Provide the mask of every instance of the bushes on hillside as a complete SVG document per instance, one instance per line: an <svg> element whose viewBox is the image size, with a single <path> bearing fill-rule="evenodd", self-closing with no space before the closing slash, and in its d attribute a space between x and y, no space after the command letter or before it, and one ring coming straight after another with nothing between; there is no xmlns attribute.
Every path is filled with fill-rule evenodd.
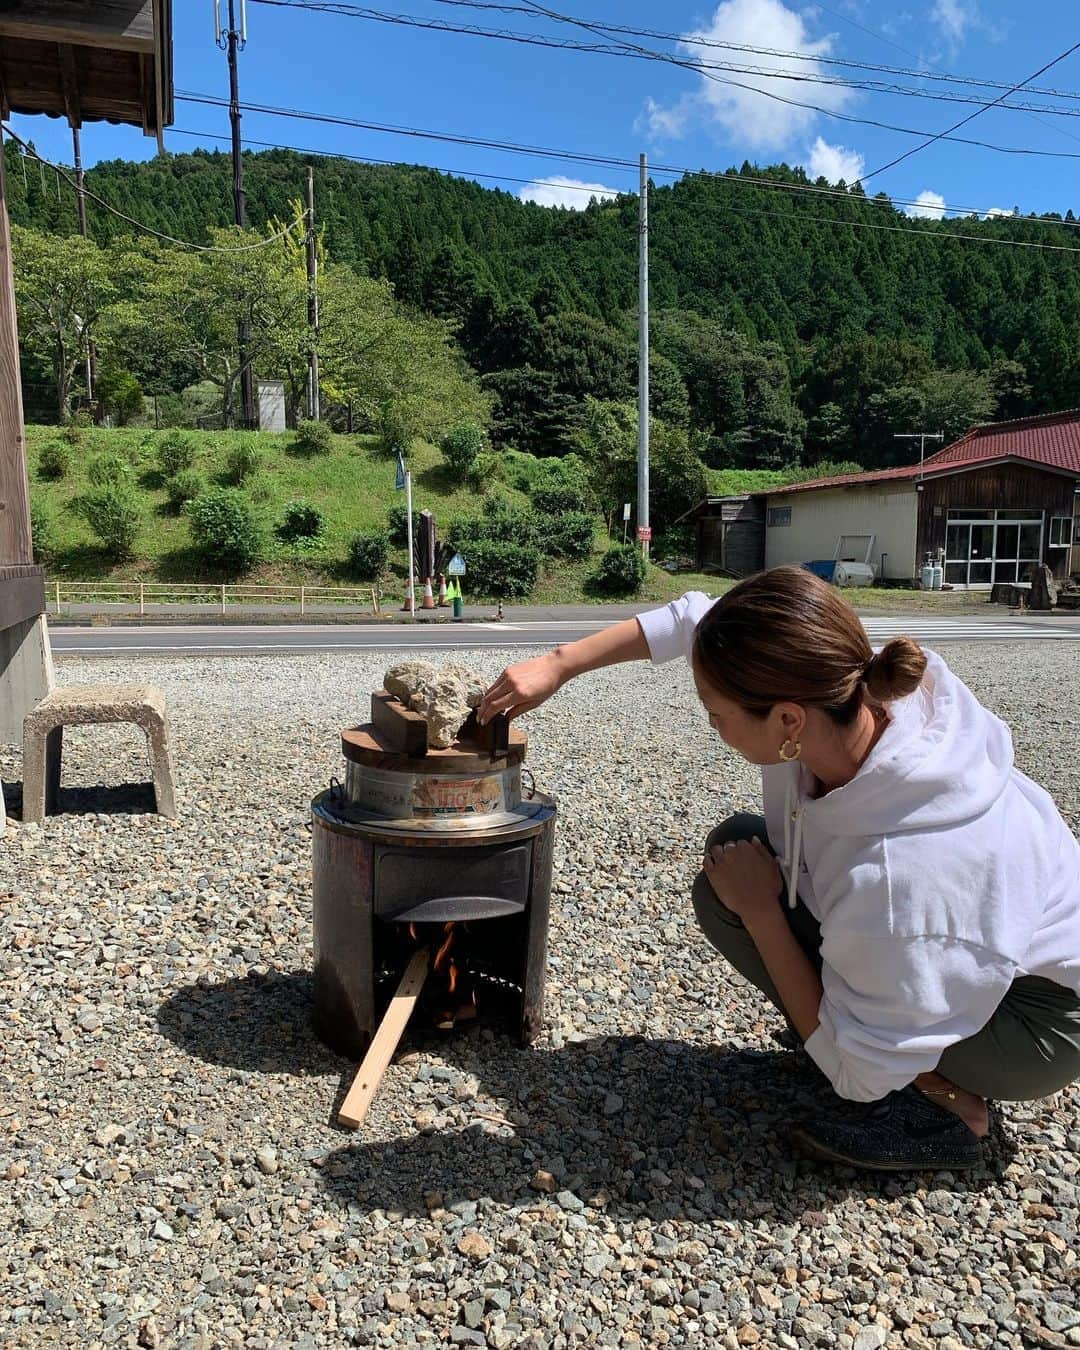
<svg viewBox="0 0 1080 1350"><path fill-rule="evenodd" d="M468 585L471 592L506 599L527 597L536 584L542 559L540 551L535 546L500 540L485 540L471 543L467 546Z"/></svg>
<svg viewBox="0 0 1080 1350"><path fill-rule="evenodd" d="M32 556L35 562L40 563L51 556L54 546L53 521L43 501L31 496L30 501L30 517Z"/></svg>
<svg viewBox="0 0 1080 1350"><path fill-rule="evenodd" d="M244 437L233 445L228 452L226 470L230 482L237 486L241 486L256 474L262 463L262 451L254 437Z"/></svg>
<svg viewBox="0 0 1080 1350"><path fill-rule="evenodd" d="M230 570L247 571L253 566L261 554L263 541L251 504L241 492L233 488L211 488L189 503L186 508L190 520L192 537L197 548L212 562L217 563Z"/></svg>
<svg viewBox="0 0 1080 1350"><path fill-rule="evenodd" d="M169 430L157 441L156 454L158 466L164 478L171 479L193 467L198 453L198 446L193 437L179 430Z"/></svg>
<svg viewBox="0 0 1080 1350"><path fill-rule="evenodd" d="M566 511L553 517L542 529L543 550L548 556L576 560L585 559L592 552L594 540L594 518L588 511Z"/></svg>
<svg viewBox="0 0 1080 1350"><path fill-rule="evenodd" d="M297 422L293 446L294 452L305 455L319 455L329 453L333 445L333 437L330 427L324 423L316 420L303 419Z"/></svg>
<svg viewBox="0 0 1080 1350"><path fill-rule="evenodd" d="M484 449L484 436L481 428L472 423L462 423L448 431L440 440L440 448L445 462L449 470L461 481L469 481L476 472L478 461Z"/></svg>
<svg viewBox="0 0 1080 1350"><path fill-rule="evenodd" d="M387 510L387 517L390 542L399 547L407 547L408 540L407 533L407 509L404 502L396 502ZM415 538L419 530L420 524L420 512L413 511L413 533Z"/></svg>
<svg viewBox="0 0 1080 1350"><path fill-rule="evenodd" d="M361 532L354 536L350 542L348 553L348 569L351 575L360 580L376 580L382 573L387 565L390 549L390 537L384 532Z"/></svg>
<svg viewBox="0 0 1080 1350"><path fill-rule="evenodd" d="M631 544L613 546L605 553L598 567L590 579L590 588L600 594L610 596L625 596L639 593L643 585L646 573L645 561L638 548Z"/></svg>
<svg viewBox="0 0 1080 1350"><path fill-rule="evenodd" d="M60 440L45 443L40 452L38 462L38 471L39 477L49 480L60 480L69 472L71 456L69 446Z"/></svg>
<svg viewBox="0 0 1080 1350"><path fill-rule="evenodd" d="M131 477L131 467L127 459L115 452L105 451L93 457L89 463L87 475L89 483L94 487L102 487L112 485L129 485Z"/></svg>
<svg viewBox="0 0 1080 1350"><path fill-rule="evenodd" d="M165 485L167 504L171 511L179 513L189 501L194 500L204 492L206 486L202 476L191 468L177 473L174 477L168 479Z"/></svg>
<svg viewBox="0 0 1080 1350"><path fill-rule="evenodd" d="M140 503L126 478L104 479L95 485L78 501L78 510L100 541L105 550L114 561L123 561L131 557L140 522Z"/></svg>
<svg viewBox="0 0 1080 1350"><path fill-rule="evenodd" d="M282 519L277 528L278 536L286 542L292 543L317 539L322 533L324 526L324 518L322 512L314 505L306 501L294 500L286 504Z"/></svg>
<svg viewBox="0 0 1080 1350"><path fill-rule="evenodd" d="M482 516L462 518L451 525L449 532L451 542L461 551L477 542L503 542L535 547L541 544L539 523L531 509L519 507L501 496L485 499Z"/></svg>

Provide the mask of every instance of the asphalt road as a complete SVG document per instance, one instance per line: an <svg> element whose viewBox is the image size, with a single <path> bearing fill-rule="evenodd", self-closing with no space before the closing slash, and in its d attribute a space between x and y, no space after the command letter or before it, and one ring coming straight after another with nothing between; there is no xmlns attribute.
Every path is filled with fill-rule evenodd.
<svg viewBox="0 0 1080 1350"><path fill-rule="evenodd" d="M607 621L554 621L416 625L299 626L295 625L208 626L66 627L53 621L49 626L53 653L110 656L224 655L340 651L551 647L605 628ZM1040 620L1010 616L993 618L945 618L912 616L867 617L863 621L872 642L879 644L898 634L909 635L931 647L953 642L1080 641L1080 618L1057 617Z"/></svg>

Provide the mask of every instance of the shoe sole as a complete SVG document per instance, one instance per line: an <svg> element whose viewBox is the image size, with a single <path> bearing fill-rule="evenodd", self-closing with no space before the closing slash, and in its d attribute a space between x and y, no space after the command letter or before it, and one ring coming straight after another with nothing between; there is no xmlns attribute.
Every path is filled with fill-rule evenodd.
<svg viewBox="0 0 1080 1350"><path fill-rule="evenodd" d="M789 1137L792 1143L810 1157L816 1160L867 1170L898 1172L902 1171L955 1170L977 1166L982 1160L981 1155L962 1162L956 1159L922 1160L916 1163L897 1161L870 1161L849 1156L825 1146L800 1131L793 1131Z"/></svg>

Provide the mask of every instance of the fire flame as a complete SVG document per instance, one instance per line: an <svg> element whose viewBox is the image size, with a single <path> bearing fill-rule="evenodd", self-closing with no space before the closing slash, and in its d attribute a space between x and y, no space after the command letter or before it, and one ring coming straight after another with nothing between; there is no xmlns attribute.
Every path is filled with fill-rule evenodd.
<svg viewBox="0 0 1080 1350"><path fill-rule="evenodd" d="M442 940L432 963L432 969L436 972L445 972L447 983L446 992L451 995L457 992L461 979L461 968L452 953L460 927L468 926L457 921L449 921L444 924ZM455 1011L447 1011L436 1024L449 1030L459 1018L470 1019L476 1017L477 993L473 987L468 994L469 1001ZM419 940L416 923L409 923L409 934L414 942Z"/></svg>

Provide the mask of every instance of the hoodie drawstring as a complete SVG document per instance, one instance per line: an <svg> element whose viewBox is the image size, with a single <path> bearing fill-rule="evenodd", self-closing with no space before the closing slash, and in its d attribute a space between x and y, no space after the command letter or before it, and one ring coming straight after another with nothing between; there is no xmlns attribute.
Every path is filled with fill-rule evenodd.
<svg viewBox="0 0 1080 1350"><path fill-rule="evenodd" d="M798 901L797 888L798 877L801 861L803 817L803 806L798 804L794 784L789 781L785 794L784 823L784 857L781 861L781 868L787 872L787 901L789 909L795 909Z"/></svg>

